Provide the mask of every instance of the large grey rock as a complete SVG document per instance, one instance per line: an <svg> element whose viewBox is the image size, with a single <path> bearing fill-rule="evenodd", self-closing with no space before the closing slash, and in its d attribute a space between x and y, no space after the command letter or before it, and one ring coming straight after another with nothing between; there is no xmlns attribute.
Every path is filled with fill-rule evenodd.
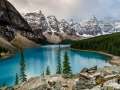
<svg viewBox="0 0 120 90"><path fill-rule="evenodd" d="M79 90L88 89L92 89L95 85L94 86L93 82L87 81L88 82L84 81L80 80L81 81L77 81L74 87L74 90Z"/></svg>
<svg viewBox="0 0 120 90"><path fill-rule="evenodd" d="M80 73L86 73L88 70L88 68L83 68Z"/></svg>

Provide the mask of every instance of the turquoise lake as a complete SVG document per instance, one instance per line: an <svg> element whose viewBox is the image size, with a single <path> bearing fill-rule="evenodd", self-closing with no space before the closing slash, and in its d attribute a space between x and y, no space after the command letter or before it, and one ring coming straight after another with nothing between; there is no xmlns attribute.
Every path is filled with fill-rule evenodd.
<svg viewBox="0 0 120 90"><path fill-rule="evenodd" d="M45 46L44 46L33 48L24 49L24 57L26 61L26 70L27 78L29 78L35 76L40 76L44 70L44 73L48 64L50 66L51 74L55 74L56 73L57 59L57 52L59 45L47 45ZM94 66L97 65L99 67L108 66L112 65L107 61L110 60L110 57L105 55L100 54L92 52L88 52L80 51L71 50L69 49L69 45L60 45L61 47L61 57L63 61L64 52L67 51L69 56L69 60L71 64L73 74L74 73L80 72L82 68L86 67L89 68ZM4 82L5 82L7 86L13 86L15 82L15 76L17 72L20 77L20 64L19 66L20 60L20 51L10 58L3 60L0 61L0 86L2 86Z"/></svg>

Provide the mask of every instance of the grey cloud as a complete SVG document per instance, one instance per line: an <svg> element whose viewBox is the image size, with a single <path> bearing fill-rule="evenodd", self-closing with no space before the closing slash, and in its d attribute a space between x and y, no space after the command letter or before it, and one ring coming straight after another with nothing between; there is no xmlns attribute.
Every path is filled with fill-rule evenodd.
<svg viewBox="0 0 120 90"><path fill-rule="evenodd" d="M7 0L9 1L15 6L20 13L22 13L31 12L37 10L41 10L45 16L51 15L55 15L59 21L60 20L63 19L63 18L67 20L71 19L71 18L77 21L91 16L94 15L98 18L96 19L101 19L105 17L113 17L119 19L120 19L120 0Z"/></svg>

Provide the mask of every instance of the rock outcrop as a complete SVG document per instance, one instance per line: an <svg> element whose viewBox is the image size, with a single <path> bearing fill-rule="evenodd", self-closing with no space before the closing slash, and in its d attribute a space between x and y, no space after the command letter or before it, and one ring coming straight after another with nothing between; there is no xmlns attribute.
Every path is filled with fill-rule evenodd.
<svg viewBox="0 0 120 90"><path fill-rule="evenodd" d="M6 0L0 0L0 21L1 23L6 25L7 24L12 26L16 29L20 29L25 30L31 32L33 31L31 29L27 22L23 19L21 15L14 7L11 3Z"/></svg>
<svg viewBox="0 0 120 90"><path fill-rule="evenodd" d="M97 68L96 66L89 69L88 69L81 70L85 72L84 73L80 73L65 75L53 75L39 76L30 78L28 81L15 86L14 87L15 90L120 90L120 67L118 66L106 66L101 68ZM95 70L95 72L89 72L87 71L92 71Z"/></svg>
<svg viewBox="0 0 120 90"><path fill-rule="evenodd" d="M21 15L9 1L5 0L0 0L0 37L4 40L10 42L15 38L16 33L18 33L25 37L26 38L34 42L38 41L37 40L37 36L36 35L32 30L28 23L24 19ZM6 49L8 47L8 43L7 46L6 48L6 46L6 45L4 46ZM10 43L9 46L10 48L12 46L13 47ZM1 40L0 43L3 43Z"/></svg>
<svg viewBox="0 0 120 90"><path fill-rule="evenodd" d="M41 14L43 13L39 10L38 11L24 14L22 14L24 18L28 23L30 25L32 29L39 37L43 37L43 33L50 30L50 27L48 27L48 24L46 19L44 15L45 14Z"/></svg>
<svg viewBox="0 0 120 90"><path fill-rule="evenodd" d="M90 35L95 36L101 34L102 34L101 28L99 27L97 19L93 16L92 17L82 20L77 23L76 22L74 26L73 26L76 32L80 35Z"/></svg>

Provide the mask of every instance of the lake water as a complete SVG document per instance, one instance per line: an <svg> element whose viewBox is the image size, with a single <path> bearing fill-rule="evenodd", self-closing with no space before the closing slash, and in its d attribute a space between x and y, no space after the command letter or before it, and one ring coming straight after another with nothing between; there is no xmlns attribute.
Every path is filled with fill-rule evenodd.
<svg viewBox="0 0 120 90"><path fill-rule="evenodd" d="M24 57L26 61L26 70L27 78L29 78L33 76L39 76L43 73L42 72L46 70L46 66L48 65L50 66L51 74L55 74L56 73L57 59L57 52L59 45L47 45L45 46L44 46L33 48L24 49ZM69 61L70 61L73 73L81 72L80 71L81 69L85 67L89 68L94 66L97 65L99 67L106 66L110 66L111 64L110 65L108 61L110 58L111 57L104 55L92 52L87 52L71 50L69 49L69 45L61 45L61 57L63 61L64 52L67 51L69 56ZM17 72L19 76L20 74L20 64L19 66L20 60L20 51L13 56L12 57L5 60L1 60L0 63L0 86L2 86L4 82L9 86L13 86L15 81L15 76Z"/></svg>

